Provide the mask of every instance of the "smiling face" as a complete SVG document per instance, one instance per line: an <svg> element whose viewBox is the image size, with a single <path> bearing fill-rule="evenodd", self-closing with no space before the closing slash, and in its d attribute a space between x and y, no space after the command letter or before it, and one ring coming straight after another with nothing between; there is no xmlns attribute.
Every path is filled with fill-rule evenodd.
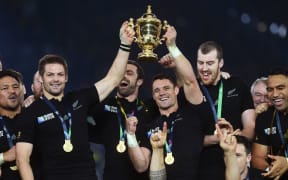
<svg viewBox="0 0 288 180"><path fill-rule="evenodd" d="M51 64L46 64L44 68L44 73L42 77L43 87L43 92L45 96L49 99L49 97L62 97L64 94L64 90L66 83L68 79L68 75L66 73L63 65L57 63L53 63Z"/></svg>
<svg viewBox="0 0 288 180"><path fill-rule="evenodd" d="M161 112L168 111L169 113L174 111L177 107L178 109L177 99L177 95L179 91L178 87L174 86L172 82L170 80L166 79L158 79L154 81L152 85L152 90L153 98L156 103L157 104L160 111ZM164 114L166 113L161 113Z"/></svg>
<svg viewBox="0 0 288 180"><path fill-rule="evenodd" d="M139 88L142 84L143 80L142 79L138 79L137 68L135 65L131 64L127 64L126 71L124 77L121 81L118 87L118 93L120 96L121 97L127 97L134 94L134 95L138 96L138 92Z"/></svg>
<svg viewBox="0 0 288 180"><path fill-rule="evenodd" d="M22 90L19 82L14 78L10 76L5 76L0 79L0 108L2 112L3 110L10 111L14 111L18 109L21 105L21 92Z"/></svg>
<svg viewBox="0 0 288 180"><path fill-rule="evenodd" d="M259 82L255 84L252 94L253 101L254 103L254 107L256 107L260 104L265 103L269 103L268 97L267 94L267 87L266 83L265 83L261 81L259 81Z"/></svg>
<svg viewBox="0 0 288 180"><path fill-rule="evenodd" d="M198 50L197 57L197 66L198 74L202 83L205 85L216 85L218 81L219 79L220 81L220 70L223 66L224 63L222 58L220 61L217 57L217 53L216 49L215 49L205 54L202 53L201 50Z"/></svg>
<svg viewBox="0 0 288 180"><path fill-rule="evenodd" d="M278 75L270 75L268 76L267 85L267 91L268 97L270 101L274 106L277 110L286 113L288 113L288 76L287 76L280 74Z"/></svg>

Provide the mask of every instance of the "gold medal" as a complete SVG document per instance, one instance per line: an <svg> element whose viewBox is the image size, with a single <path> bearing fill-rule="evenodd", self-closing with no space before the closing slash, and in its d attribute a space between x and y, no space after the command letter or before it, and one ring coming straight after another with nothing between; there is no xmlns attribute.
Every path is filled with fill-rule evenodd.
<svg viewBox="0 0 288 180"><path fill-rule="evenodd" d="M14 166L10 166L10 168L9 166L10 170L15 171L18 169L16 165Z"/></svg>
<svg viewBox="0 0 288 180"><path fill-rule="evenodd" d="M73 146L71 142L71 140L65 140L65 143L63 145L63 150L66 152L71 152L73 150Z"/></svg>
<svg viewBox="0 0 288 180"><path fill-rule="evenodd" d="M168 165L170 165L174 163L174 158L172 152L168 153L167 152L165 159L165 163Z"/></svg>
<svg viewBox="0 0 288 180"><path fill-rule="evenodd" d="M121 153L125 152L126 149L125 142L124 140L120 140L116 148L117 152Z"/></svg>

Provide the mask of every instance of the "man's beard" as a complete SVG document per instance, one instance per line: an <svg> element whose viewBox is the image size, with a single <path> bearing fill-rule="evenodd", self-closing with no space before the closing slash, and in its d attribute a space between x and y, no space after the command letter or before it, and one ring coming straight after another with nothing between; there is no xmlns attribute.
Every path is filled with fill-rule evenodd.
<svg viewBox="0 0 288 180"><path fill-rule="evenodd" d="M121 96L126 97L130 96L131 95L135 92L136 88L137 87L133 86L128 85L128 86L124 88L118 87L118 92Z"/></svg>

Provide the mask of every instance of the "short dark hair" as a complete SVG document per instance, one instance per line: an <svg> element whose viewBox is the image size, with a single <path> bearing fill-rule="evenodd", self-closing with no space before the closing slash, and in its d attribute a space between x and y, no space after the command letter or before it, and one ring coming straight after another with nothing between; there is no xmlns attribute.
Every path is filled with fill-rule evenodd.
<svg viewBox="0 0 288 180"><path fill-rule="evenodd" d="M288 77L288 68L284 67L276 67L272 69L271 69L268 75L283 75L287 77Z"/></svg>
<svg viewBox="0 0 288 180"><path fill-rule="evenodd" d="M137 79L144 79L144 71L142 67L141 68L140 64L135 61L131 60L130 61L129 59L127 64L129 64L133 65L137 67Z"/></svg>
<svg viewBox="0 0 288 180"><path fill-rule="evenodd" d="M199 49L200 50L202 54L207 54L214 50L218 51L217 52L217 57L219 60L223 59L223 50L222 48L217 42L213 41L207 41L203 43L199 46L198 50Z"/></svg>
<svg viewBox="0 0 288 180"><path fill-rule="evenodd" d="M154 81L158 80L162 80L166 79L170 81L174 86L178 86L177 85L176 81L174 77L170 76L167 74L159 73L161 74L157 74L153 76L152 81L152 85L154 82Z"/></svg>
<svg viewBox="0 0 288 180"><path fill-rule="evenodd" d="M0 79L2 79L4 77L8 76L14 78L18 83L23 84L23 77L21 73L12 69L8 69L0 71Z"/></svg>
<svg viewBox="0 0 288 180"><path fill-rule="evenodd" d="M237 144L241 144L244 145L246 153L249 154L251 153L251 144L247 138L247 137L239 135L235 135L237 142Z"/></svg>
<svg viewBox="0 0 288 180"><path fill-rule="evenodd" d="M58 55L50 54L46 55L45 55L39 60L38 69L39 73L42 77L44 75L45 67L46 64L54 64L54 63L63 65L66 76L68 73L68 65L65 59L62 57Z"/></svg>

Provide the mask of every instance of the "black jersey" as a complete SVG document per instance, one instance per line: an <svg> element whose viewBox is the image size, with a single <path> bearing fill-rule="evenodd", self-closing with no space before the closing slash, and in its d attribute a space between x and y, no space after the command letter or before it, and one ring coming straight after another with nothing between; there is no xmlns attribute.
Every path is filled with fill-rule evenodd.
<svg viewBox="0 0 288 180"><path fill-rule="evenodd" d="M255 131L256 131L255 141L256 143L264 145L268 147L269 151L268 153L274 155L284 156L285 158L285 147L287 147L288 139L288 114L284 115L283 113L276 111L274 107L270 107L267 111L262 113L257 116L256 123ZM283 135L285 146L283 146L283 142L281 140L279 132L282 132ZM277 114L278 114L280 125L281 131L278 127L276 118ZM288 179L288 173L286 172L284 176L280 178L284 180Z"/></svg>
<svg viewBox="0 0 288 180"><path fill-rule="evenodd" d="M211 97L215 106L217 112L218 94L221 81L223 84L222 114L221 116L231 123L234 129L243 129L242 123L241 116L244 111L250 109L254 109L253 102L248 86L240 79L236 77L232 77L226 80L222 78L217 85L205 86L207 89ZM225 165L223 157L223 151L219 145L211 145L203 148L201 155L200 175L200 179L207 180L212 178L217 180L221 180L225 179ZM211 116L205 120L205 135L213 135L215 128L215 121ZM209 112L201 112L203 113L210 113L212 116L212 110L210 107ZM206 100L208 99L206 96Z"/></svg>
<svg viewBox="0 0 288 180"><path fill-rule="evenodd" d="M165 116L161 116L152 124L151 129L152 130L162 129L163 123L166 120L168 129L167 142L172 142L172 153L174 157L175 161L172 165L166 165L167 179L170 180L198 180L197 173L198 175L200 155L202 149L203 143L203 119L200 113L204 110L208 108L205 103L198 105L193 105L189 103L184 104L186 105L181 105L176 112L169 115L169 117ZM165 157L167 152L165 149Z"/></svg>
<svg viewBox="0 0 288 180"><path fill-rule="evenodd" d="M41 164L41 179L48 180L61 180L65 179L76 180L96 180L95 165L89 146L87 119L88 113L93 104L99 103L99 98L95 86L93 87L69 93L65 95L61 102L54 99L50 100L57 110L62 116L67 126L69 119L68 112L70 112L72 117L71 136L71 142L73 145L73 150L70 152L65 152L63 148L64 141L65 139L62 124L55 112L46 104L42 98L34 102L31 106L24 110L19 118L21 122L20 135L17 142L27 142L33 144L33 150L34 148L38 151Z"/></svg>
<svg viewBox="0 0 288 180"><path fill-rule="evenodd" d="M14 146L15 144L16 137L17 131L16 124L16 117L12 119L9 118L4 116L2 117L1 115L0 124L0 152L3 153L7 151L11 148L13 148L9 146ZM1 165L1 175L0 180L20 180L20 176L18 171L19 170L15 169L16 165L16 161L12 161L14 162L5 162L5 163ZM9 143L10 140L10 145Z"/></svg>
<svg viewBox="0 0 288 180"><path fill-rule="evenodd" d="M117 152L116 147L119 142L120 138L120 123L124 134L125 130L125 114L128 118L128 116L132 115L137 117L138 121L136 133L136 138L138 141L140 147L145 147L151 149L149 140L146 135L147 125L151 121L150 112L144 102L137 98L134 102L128 102L126 99L113 97L107 99L95 107L92 113L94 118L96 122L96 126L89 126L90 141L99 143L105 145L105 157L104 180L125 179L125 180L144 179L149 179L148 171L143 173L139 173L135 170L131 161L128 154L127 150L123 153Z"/></svg>

